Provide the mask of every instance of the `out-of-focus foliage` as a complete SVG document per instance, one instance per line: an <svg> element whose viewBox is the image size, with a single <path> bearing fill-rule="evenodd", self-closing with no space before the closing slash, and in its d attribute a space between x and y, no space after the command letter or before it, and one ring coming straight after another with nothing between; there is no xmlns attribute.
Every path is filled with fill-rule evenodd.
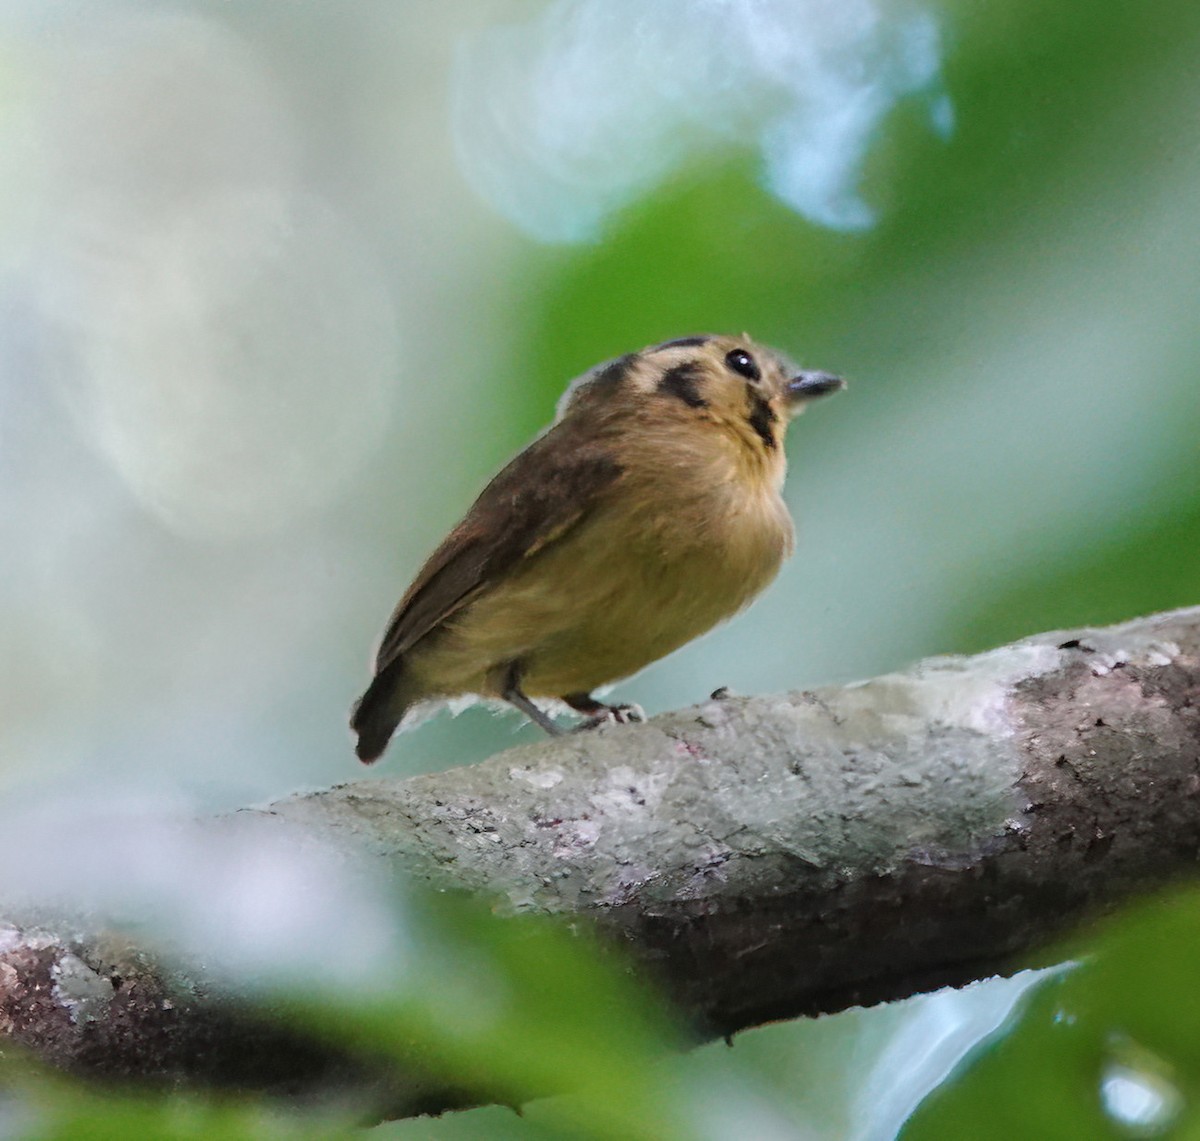
<svg viewBox="0 0 1200 1141"><path fill-rule="evenodd" d="M689 1136L671 1099L662 1096L654 1067L675 1039L655 999L629 977L618 961L603 961L590 940L547 921L528 918L500 920L470 901L443 896L428 900L414 929L418 954L395 991L292 999L296 1018L319 1033L367 1056L394 1058L402 1066L415 1065L460 1084L480 1100L518 1107L533 1097L567 1091L570 1096L553 1098L539 1113L545 1123L579 1137L663 1141Z"/></svg>
<svg viewBox="0 0 1200 1141"><path fill-rule="evenodd" d="M747 692L869 676L928 653L965 650L1075 622L1106 622L1200 599L1200 343L1194 334L1200 283L1200 123L1196 79L1200 8L1180 0L841 3L555 0L447 5L268 3L17 3L0 16L0 633L11 667L0 693L0 775L11 820L56 819L189 795L200 813L355 776L344 720L377 632L408 577L494 469L548 419L566 380L598 361L652 341L707 330L743 331L851 379L850 391L793 426L788 496L800 526L799 552L767 596L733 624L651 668L620 692L654 710L694 701L722 683ZM556 1083L580 1091L530 1105L381 1127L399 1137L665 1136L882 1140L1025 985L1021 980L801 1025L771 1027L670 1062L623 981L556 934L409 917L414 945L444 948L443 981L312 1000L296 1014L329 1032L427 1061L506 1096ZM1093 965L1043 985L1016 1030L914 1126L914 1136L970 1137L1029 1108L1008 1136L1149 1135L1129 1114L1121 1135L1111 1108L1179 1091L1182 1135L1200 1071L1190 1048L1194 901L1127 917ZM259 1107L113 1099L29 1079L44 1136L308 1135ZM531 733L514 718L478 711L436 720L392 746L389 774L473 760ZM266 874L241 900L317 898ZM52 865L100 861L65 828ZM1047 1021L1068 996L1076 1023ZM165 884L196 883L195 866Z"/></svg>
<svg viewBox="0 0 1200 1141"><path fill-rule="evenodd" d="M1195 1033L1200 1013L1194 949L1200 939L1200 894L1193 889L1132 908L1075 949L1082 959L1076 965L1043 981L1028 997L1003 1035L978 1050L945 1087L930 1097L902 1131L903 1141L936 1141L957 1136L987 1141L1023 1136L1085 1141L1153 1137L1192 1138L1200 1136L1200 1037Z"/></svg>
<svg viewBox="0 0 1200 1141"><path fill-rule="evenodd" d="M39 1071L8 1049L0 1060L0 1137L28 1141L258 1141L268 1137L283 1141L336 1141L356 1136L343 1116L323 1110L299 1116L278 1106L262 1104L252 1100L92 1087Z"/></svg>

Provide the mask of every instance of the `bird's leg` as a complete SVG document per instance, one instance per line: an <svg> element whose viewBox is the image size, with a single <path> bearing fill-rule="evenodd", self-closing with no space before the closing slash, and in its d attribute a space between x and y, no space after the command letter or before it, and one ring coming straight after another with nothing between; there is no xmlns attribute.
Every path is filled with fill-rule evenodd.
<svg viewBox="0 0 1200 1141"><path fill-rule="evenodd" d="M520 665L514 662L508 667L501 693L501 697L523 713L542 729L552 736L564 735L565 730L535 704L520 688Z"/></svg>
<svg viewBox="0 0 1200 1141"><path fill-rule="evenodd" d="M584 715L586 719L577 727L577 731L592 728L611 722L620 724L645 721L644 711L638 705L630 704L608 705L593 698L590 693L576 693L562 696L562 700L573 709Z"/></svg>

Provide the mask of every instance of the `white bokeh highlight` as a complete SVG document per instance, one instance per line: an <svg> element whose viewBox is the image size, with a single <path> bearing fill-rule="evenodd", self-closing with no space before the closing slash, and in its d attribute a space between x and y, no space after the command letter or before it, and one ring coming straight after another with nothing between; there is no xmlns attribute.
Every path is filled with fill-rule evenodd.
<svg viewBox="0 0 1200 1141"><path fill-rule="evenodd" d="M226 538L276 529L309 509L322 506L377 444L387 421L395 365L392 318L385 293L353 237L319 198L260 185L222 188L183 203L130 236L117 264L109 264L101 290L82 287L83 305L51 314L58 342L69 354L58 376L80 429L101 450L139 501L175 532L200 538Z"/></svg>
<svg viewBox="0 0 1200 1141"><path fill-rule="evenodd" d="M952 108L940 85L939 28L929 13L912 7L884 6L869 0L662 0L650 6L634 0L557 0L527 24L493 25L462 47L455 74L454 128L462 167L473 186L491 205L532 237L552 243L597 239L608 216L697 156L743 151L747 139L756 147L764 185L783 202L817 224L851 231L871 225L876 215L858 191L866 151L885 116L907 95L925 94L933 127L945 135L953 126Z"/></svg>
<svg viewBox="0 0 1200 1141"><path fill-rule="evenodd" d="M383 884L368 861L351 856L268 815L242 814L207 820L197 819L183 800L132 796L94 797L9 806L0 822L0 894L6 919L28 925L44 919L54 929L66 921L122 932L147 950L159 949L209 977L243 986L344 988L355 991L392 984L413 955L396 892Z"/></svg>
<svg viewBox="0 0 1200 1141"><path fill-rule="evenodd" d="M1176 1125L1186 1106L1185 1098L1176 1085L1165 1076L1146 1068L1138 1068L1118 1062L1113 1062L1105 1067L1100 1080L1099 1091L1101 1106L1110 1119L1130 1136L1146 1138L1165 1135Z"/></svg>
<svg viewBox="0 0 1200 1141"><path fill-rule="evenodd" d="M970 1049L985 1037L998 1031L1011 1015L1016 1004L1031 987L1070 966L1024 971L1008 978L996 978L957 989L944 989L907 1003L908 1014L867 1071L855 1096L846 1141L893 1141L901 1127L929 1093L949 1077Z"/></svg>
<svg viewBox="0 0 1200 1141"><path fill-rule="evenodd" d="M81 434L105 457L135 499L173 532L188 538L226 540L275 530L330 502L377 446L388 426L397 362L393 301L367 246L332 204L304 183L294 118L266 65L228 26L180 12L119 10L102 20L82 19L63 28L57 52L46 57L48 82L27 88L31 123L25 142L29 164L45 185L39 217L30 219L38 256L24 269L38 324L40 368L66 400Z"/></svg>

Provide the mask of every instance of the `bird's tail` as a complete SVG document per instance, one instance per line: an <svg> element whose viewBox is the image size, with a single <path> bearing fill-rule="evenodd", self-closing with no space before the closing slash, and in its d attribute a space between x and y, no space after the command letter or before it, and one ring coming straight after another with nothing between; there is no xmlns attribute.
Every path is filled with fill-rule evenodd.
<svg viewBox="0 0 1200 1141"><path fill-rule="evenodd" d="M387 665L372 681L351 712L350 727L358 736L356 755L365 763L372 763L382 754L412 701L405 699L403 681L403 658L398 658Z"/></svg>

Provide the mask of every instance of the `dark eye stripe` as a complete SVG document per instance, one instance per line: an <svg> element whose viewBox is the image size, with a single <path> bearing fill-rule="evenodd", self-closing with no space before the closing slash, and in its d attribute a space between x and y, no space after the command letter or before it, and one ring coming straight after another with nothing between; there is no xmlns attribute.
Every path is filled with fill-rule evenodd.
<svg viewBox="0 0 1200 1141"><path fill-rule="evenodd" d="M773 427L778 418L776 414L767 401L756 394L752 399L750 411L747 418L750 425L763 442L766 447L772 449L777 447Z"/></svg>
<svg viewBox="0 0 1200 1141"><path fill-rule="evenodd" d="M699 408L707 407L707 401L700 396L699 387L701 373L695 362L684 362L669 369L664 373L657 386L659 391L677 398L681 400L690 407Z"/></svg>
<svg viewBox="0 0 1200 1141"><path fill-rule="evenodd" d="M667 341L655 346L653 351L657 351L669 348L678 347L695 347L706 344L712 337L705 335L698 335L685 337Z"/></svg>
<svg viewBox="0 0 1200 1141"><path fill-rule="evenodd" d="M587 382L588 387L596 390L616 388L622 383L631 370L637 354L630 353L617 358L594 370L590 378Z"/></svg>
<svg viewBox="0 0 1200 1141"><path fill-rule="evenodd" d="M631 353L597 366L573 381L561 398L558 405L558 416L562 415L568 409L598 400L608 400L623 384L635 365L638 356Z"/></svg>
<svg viewBox="0 0 1200 1141"><path fill-rule="evenodd" d="M734 349L727 353L725 360L728 367L735 372L749 380L756 381L761 378L761 373L754 359L743 349Z"/></svg>

